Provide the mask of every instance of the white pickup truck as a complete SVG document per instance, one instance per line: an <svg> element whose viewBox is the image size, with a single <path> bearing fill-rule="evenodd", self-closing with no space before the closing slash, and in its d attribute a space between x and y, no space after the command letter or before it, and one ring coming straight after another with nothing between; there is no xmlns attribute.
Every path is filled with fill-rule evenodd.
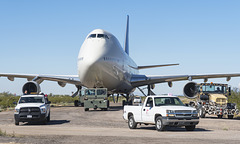
<svg viewBox="0 0 240 144"><path fill-rule="evenodd" d="M27 122L36 121L43 122L43 124L45 124L50 121L50 101L48 101L48 98L43 95L24 95L22 96L21 96L16 107L15 108L14 116L15 120L15 125L19 125L19 122Z"/></svg>
<svg viewBox="0 0 240 144"><path fill-rule="evenodd" d="M155 124L156 130L160 131L164 131L165 126L185 126L186 130L189 131L193 131L198 123L199 123L199 119L197 110L194 108L185 106L178 97L172 96L166 96L162 95L164 96L148 96L145 100L144 104L139 106L124 106L123 114L123 118L127 121L128 121L128 125L130 129L135 129L137 126L137 124Z"/></svg>

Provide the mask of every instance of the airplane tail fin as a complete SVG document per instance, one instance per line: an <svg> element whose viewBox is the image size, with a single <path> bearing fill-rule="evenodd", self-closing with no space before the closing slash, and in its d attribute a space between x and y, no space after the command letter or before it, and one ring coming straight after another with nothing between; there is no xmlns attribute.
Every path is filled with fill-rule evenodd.
<svg viewBox="0 0 240 144"><path fill-rule="evenodd" d="M129 15L127 15L127 23L126 30L125 43L124 48L125 52L129 55Z"/></svg>

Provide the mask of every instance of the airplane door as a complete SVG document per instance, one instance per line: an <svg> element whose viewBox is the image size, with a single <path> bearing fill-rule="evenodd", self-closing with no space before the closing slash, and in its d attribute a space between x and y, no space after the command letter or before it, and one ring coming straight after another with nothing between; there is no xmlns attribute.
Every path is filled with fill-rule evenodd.
<svg viewBox="0 0 240 144"><path fill-rule="evenodd" d="M153 107L153 102L152 98L148 98L148 99L145 105L142 109L142 120L145 122L152 122L153 114L154 114Z"/></svg>

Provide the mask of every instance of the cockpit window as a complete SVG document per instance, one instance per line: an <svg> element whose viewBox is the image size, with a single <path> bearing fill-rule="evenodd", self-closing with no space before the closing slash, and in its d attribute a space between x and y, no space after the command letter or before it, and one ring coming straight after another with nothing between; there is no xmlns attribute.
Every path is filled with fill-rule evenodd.
<svg viewBox="0 0 240 144"><path fill-rule="evenodd" d="M87 38L96 38L96 34L92 34Z"/></svg>
<svg viewBox="0 0 240 144"><path fill-rule="evenodd" d="M110 38L106 35L105 34L105 38L109 39Z"/></svg>
<svg viewBox="0 0 240 144"><path fill-rule="evenodd" d="M99 34L98 33L97 38L104 38L104 34Z"/></svg>
<svg viewBox="0 0 240 144"><path fill-rule="evenodd" d="M109 39L109 37L107 35L103 34L91 34L91 36L90 34L88 38L97 38L95 37L99 38L102 38Z"/></svg>

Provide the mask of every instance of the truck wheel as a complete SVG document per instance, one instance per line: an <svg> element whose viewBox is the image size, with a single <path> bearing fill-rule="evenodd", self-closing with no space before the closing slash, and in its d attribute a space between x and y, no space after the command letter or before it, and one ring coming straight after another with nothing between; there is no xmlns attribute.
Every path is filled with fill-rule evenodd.
<svg viewBox="0 0 240 144"><path fill-rule="evenodd" d="M217 114L218 118L222 118L224 116L222 115L218 115Z"/></svg>
<svg viewBox="0 0 240 144"><path fill-rule="evenodd" d="M42 121L43 125L45 125L47 124L47 118L46 118Z"/></svg>
<svg viewBox="0 0 240 144"><path fill-rule="evenodd" d="M50 111L49 114L47 118L47 122L50 122Z"/></svg>
<svg viewBox="0 0 240 144"><path fill-rule="evenodd" d="M19 125L19 121L16 121L15 119L15 125Z"/></svg>
<svg viewBox="0 0 240 144"><path fill-rule="evenodd" d="M89 108L85 108L85 111L89 111Z"/></svg>
<svg viewBox="0 0 240 144"><path fill-rule="evenodd" d="M189 131L193 131L195 129L196 125L192 125L190 126L185 126L186 130Z"/></svg>
<svg viewBox="0 0 240 144"><path fill-rule="evenodd" d="M156 119L155 124L156 130L159 131L163 131L165 127L163 124L161 116L158 116Z"/></svg>
<svg viewBox="0 0 240 144"><path fill-rule="evenodd" d="M204 109L202 108L200 108L199 111L199 117L201 118L205 118L205 114L206 114Z"/></svg>
<svg viewBox="0 0 240 144"><path fill-rule="evenodd" d="M78 100L75 100L74 102L74 106L77 107L79 106L79 104Z"/></svg>
<svg viewBox="0 0 240 144"><path fill-rule="evenodd" d="M234 115L228 115L228 119L233 119Z"/></svg>
<svg viewBox="0 0 240 144"><path fill-rule="evenodd" d="M128 125L130 129L136 129L137 125L137 123L135 121L133 116L130 116L128 120Z"/></svg>

